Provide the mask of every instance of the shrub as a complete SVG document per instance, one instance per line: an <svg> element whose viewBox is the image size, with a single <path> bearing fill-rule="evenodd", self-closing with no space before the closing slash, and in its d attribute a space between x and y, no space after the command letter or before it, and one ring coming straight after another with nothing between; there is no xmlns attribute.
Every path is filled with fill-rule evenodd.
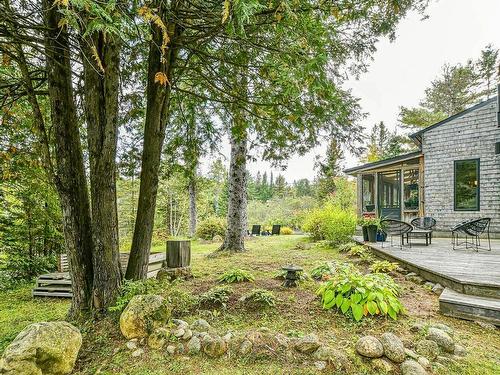
<svg viewBox="0 0 500 375"><path fill-rule="evenodd" d="M131 299L136 295L149 294L160 294L164 293L166 288L168 288L168 283L165 281L160 281L156 279L152 278L151 279L132 281L128 280L124 280L121 288L120 293L116 301L115 305L109 308L110 311L115 311L119 312L123 311L128 304Z"/></svg>
<svg viewBox="0 0 500 375"><path fill-rule="evenodd" d="M280 279L284 280L286 278L287 272L286 270L280 270L276 272L274 276L275 279ZM297 271L296 273L298 276L299 277L299 281L309 280L310 279L308 274L305 272L301 271Z"/></svg>
<svg viewBox="0 0 500 375"><path fill-rule="evenodd" d="M375 273L388 273L393 271L397 269L398 267L398 263L386 261L376 261L370 266L370 270Z"/></svg>
<svg viewBox="0 0 500 375"><path fill-rule="evenodd" d="M276 305L276 298L272 292L265 289L253 289L247 294L242 298L243 301L257 306L271 307Z"/></svg>
<svg viewBox="0 0 500 375"><path fill-rule="evenodd" d="M338 246L338 250L341 252L349 252L353 247L357 246L356 243L352 242L349 242L342 244Z"/></svg>
<svg viewBox="0 0 500 375"><path fill-rule="evenodd" d="M356 226L356 218L354 214L349 211L345 211L330 204L327 204L324 208L313 210L306 217L303 227L305 231L309 232L313 240L327 240L334 244L349 242L354 234Z"/></svg>
<svg viewBox="0 0 500 375"><path fill-rule="evenodd" d="M24 255L9 254L5 264L5 270L13 280L20 281L25 281L30 280L34 277L44 273L53 272L57 267L57 261L56 256L40 256L31 258Z"/></svg>
<svg viewBox="0 0 500 375"><path fill-rule="evenodd" d="M333 262L325 262L321 264L320 264L314 268L311 272L311 277L317 280L324 280L334 274L336 266Z"/></svg>
<svg viewBox="0 0 500 375"><path fill-rule="evenodd" d="M347 252L351 255L360 257L364 254L368 252L367 251L365 247L361 245L358 245L353 247Z"/></svg>
<svg viewBox="0 0 500 375"><path fill-rule="evenodd" d="M320 287L317 292L321 297L322 304L324 309L330 309L335 307L341 311L344 315L351 315L357 321L368 315L389 315L392 319L396 319L399 314L404 313L404 309L401 303L397 297L399 293L399 287L389 275L378 273L363 275L352 267L347 266L340 267L334 276Z"/></svg>
<svg viewBox="0 0 500 375"><path fill-rule="evenodd" d="M244 282L248 281L252 283L255 279L255 277L248 271L240 269L234 269L226 272L218 278L219 282L231 283Z"/></svg>
<svg viewBox="0 0 500 375"><path fill-rule="evenodd" d="M198 299L198 305L207 308L221 308L219 307L225 308L230 296L232 292L231 287L227 286L217 286L210 289L206 292L200 295Z"/></svg>
<svg viewBox="0 0 500 375"><path fill-rule="evenodd" d="M221 236L222 238L225 236L226 226L227 224L225 219L218 217L213 216L209 217L198 224L196 234L198 237L204 240L212 240L216 236Z"/></svg>
<svg viewBox="0 0 500 375"><path fill-rule="evenodd" d="M290 235L294 234L294 232L292 228L285 226L280 229L280 234L283 235Z"/></svg>

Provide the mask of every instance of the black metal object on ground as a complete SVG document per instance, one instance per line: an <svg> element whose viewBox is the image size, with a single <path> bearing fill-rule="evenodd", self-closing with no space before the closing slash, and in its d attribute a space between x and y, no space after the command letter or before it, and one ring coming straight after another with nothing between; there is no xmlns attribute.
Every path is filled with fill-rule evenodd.
<svg viewBox="0 0 500 375"><path fill-rule="evenodd" d="M283 286L288 287L294 287L298 286L298 282L300 278L300 276L297 272L302 272L304 270L300 267L292 264L282 267L282 270L288 271L287 272Z"/></svg>

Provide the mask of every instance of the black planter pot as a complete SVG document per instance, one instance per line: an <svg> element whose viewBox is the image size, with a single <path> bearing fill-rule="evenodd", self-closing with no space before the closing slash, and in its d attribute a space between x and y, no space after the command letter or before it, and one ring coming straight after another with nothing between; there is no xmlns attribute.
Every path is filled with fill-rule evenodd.
<svg viewBox="0 0 500 375"><path fill-rule="evenodd" d="M376 242L377 238L377 234L378 228L376 225L369 225L368 227L367 225L368 241L371 242Z"/></svg>
<svg viewBox="0 0 500 375"><path fill-rule="evenodd" d="M362 229L363 237L363 241L366 242L369 240L368 236L368 232L367 227L363 226Z"/></svg>

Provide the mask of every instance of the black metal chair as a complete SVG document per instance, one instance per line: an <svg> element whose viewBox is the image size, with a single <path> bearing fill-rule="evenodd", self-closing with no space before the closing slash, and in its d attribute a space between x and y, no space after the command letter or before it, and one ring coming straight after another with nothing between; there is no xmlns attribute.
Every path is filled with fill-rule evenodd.
<svg viewBox="0 0 500 375"><path fill-rule="evenodd" d="M396 236L400 237L400 248L404 247L404 236L413 231L413 226L405 222L399 220L391 219L385 219L381 221L382 232L383 230L387 235L391 237L391 246L393 246L393 237ZM410 249L411 247L411 238L407 238L408 242ZM382 241L382 248L384 243Z"/></svg>
<svg viewBox="0 0 500 375"><path fill-rule="evenodd" d="M273 225L272 227L272 231L271 235L280 235L281 225Z"/></svg>
<svg viewBox="0 0 500 375"><path fill-rule="evenodd" d="M261 225L253 225L252 227L251 234L252 236L257 235L258 237L261 233Z"/></svg>
<svg viewBox="0 0 500 375"><path fill-rule="evenodd" d="M411 220L410 224L414 227L418 229L429 231L430 231L429 236L430 243L432 243L432 232L437 223L435 219L431 217L418 217Z"/></svg>
<svg viewBox="0 0 500 375"><path fill-rule="evenodd" d="M472 219L461 223L452 228L452 239L453 251L458 247L465 245L465 249L472 248L478 251L481 249L486 249L491 252L491 244L489 228L491 220L491 218L479 218L477 219ZM486 248L481 247L481 240L480 236L485 233L486 233L488 241L488 247ZM465 241L460 242L459 238L461 234L465 236ZM472 242L468 240L472 237Z"/></svg>

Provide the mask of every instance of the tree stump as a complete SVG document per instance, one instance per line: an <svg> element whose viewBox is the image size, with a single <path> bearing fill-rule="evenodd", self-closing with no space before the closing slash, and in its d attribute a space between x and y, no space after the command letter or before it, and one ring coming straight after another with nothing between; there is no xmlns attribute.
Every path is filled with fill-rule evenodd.
<svg viewBox="0 0 500 375"><path fill-rule="evenodd" d="M173 268L186 267L190 266L191 254L191 240L167 240L167 256L166 254L167 261L167 268Z"/></svg>

